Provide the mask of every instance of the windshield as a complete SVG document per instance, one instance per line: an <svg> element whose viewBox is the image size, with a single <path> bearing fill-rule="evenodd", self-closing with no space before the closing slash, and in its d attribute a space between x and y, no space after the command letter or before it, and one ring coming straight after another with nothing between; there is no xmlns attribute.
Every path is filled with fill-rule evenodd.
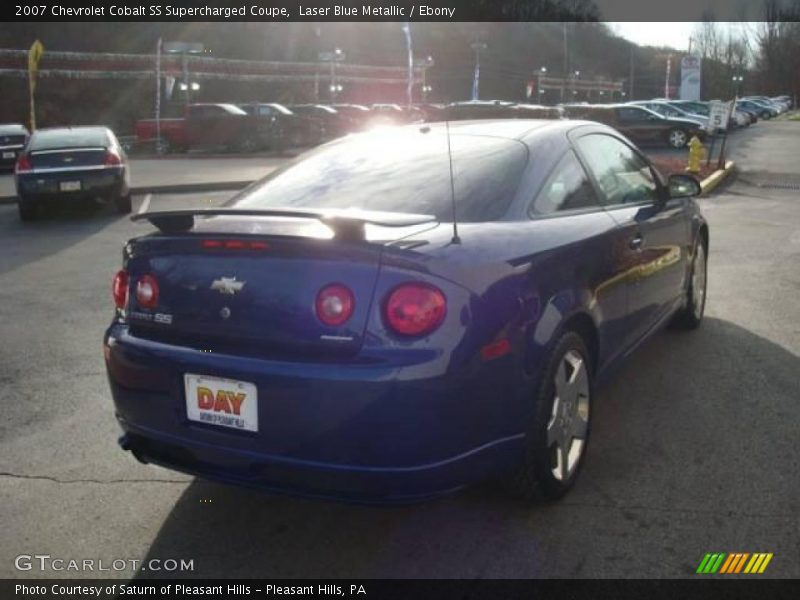
<svg viewBox="0 0 800 600"><path fill-rule="evenodd" d="M439 220L452 220L451 193L446 137L443 129L429 130L426 134L416 128L363 134L320 149L272 173L253 189L230 201L238 208L320 208L355 209L435 215ZM528 155L526 146L519 141L493 137L451 134L458 221L478 222L502 219L516 194Z"/></svg>
<svg viewBox="0 0 800 600"><path fill-rule="evenodd" d="M31 139L30 146L30 150L34 151L61 148L96 147L107 147L110 141L107 130L100 128L77 128L73 129L60 129L40 130L35 132Z"/></svg>

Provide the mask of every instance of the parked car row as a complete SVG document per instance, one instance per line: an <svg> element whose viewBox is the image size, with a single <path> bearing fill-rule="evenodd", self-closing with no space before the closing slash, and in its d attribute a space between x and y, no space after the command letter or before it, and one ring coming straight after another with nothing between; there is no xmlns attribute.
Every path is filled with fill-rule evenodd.
<svg viewBox="0 0 800 600"><path fill-rule="evenodd" d="M429 122L499 119L573 119L595 121L612 127L639 145L665 145L683 149L694 135L703 141L709 134L710 102L652 99L619 104L565 104L554 107L501 101L469 101L446 104L425 103L408 107L395 104L375 104L370 107L354 104L304 104L287 106L277 103L228 104L197 103L187 106L185 117L138 121L135 134L139 141L160 141L168 151L185 151L191 148L221 148L243 152L313 146L334 138L377 126ZM14 166L20 218L26 221L35 219L54 196L71 200L92 199L114 204L122 214L131 211L128 161L125 151L112 131L104 127L84 127L41 129L32 134L21 124L0 124L0 166ZM792 108L789 96L770 97L737 98L728 127L745 127L761 118L772 118Z"/></svg>
<svg viewBox="0 0 800 600"><path fill-rule="evenodd" d="M278 103L253 102L244 104L221 103L197 103L186 106L184 117L161 119L143 119L135 124L136 144L143 145L154 143L160 137L161 150L167 152L184 152L191 149L219 149L233 151L282 150L288 148L310 146L376 125L400 124L423 120L423 112L390 104L377 104L370 107L356 104L307 104L285 105Z"/></svg>

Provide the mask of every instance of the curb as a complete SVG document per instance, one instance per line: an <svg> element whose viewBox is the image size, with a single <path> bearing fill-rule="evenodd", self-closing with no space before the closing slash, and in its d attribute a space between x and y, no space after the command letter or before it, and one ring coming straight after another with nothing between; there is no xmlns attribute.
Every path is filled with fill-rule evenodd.
<svg viewBox="0 0 800 600"><path fill-rule="evenodd" d="M151 186L135 187L131 188L131 193L135 195L152 194L196 193L220 191L238 191L250 185L254 181L231 181L229 182L215 182ZM7 204L15 204L17 201L16 195L12 196L0 196L0 205Z"/></svg>
<svg viewBox="0 0 800 600"><path fill-rule="evenodd" d="M717 187L721 182L725 180L735 167L735 163L732 161L727 161L724 169L717 170L705 179L701 181L701 195L703 196L707 195Z"/></svg>

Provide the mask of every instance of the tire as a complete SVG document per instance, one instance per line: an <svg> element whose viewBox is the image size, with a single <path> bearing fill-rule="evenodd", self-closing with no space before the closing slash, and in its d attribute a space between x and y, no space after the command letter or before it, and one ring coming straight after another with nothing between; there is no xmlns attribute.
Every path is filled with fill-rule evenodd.
<svg viewBox="0 0 800 600"><path fill-rule="evenodd" d="M695 244L695 248L686 296L684 305L675 316L671 324L677 328L689 330L697 329L702 321L707 295L707 252L706 247L702 240L698 240Z"/></svg>
<svg viewBox="0 0 800 600"><path fill-rule="evenodd" d="M591 428L591 403L593 396L592 363L585 342L580 335L572 331L566 331L558 340L546 360L537 383L534 412L526 437L526 446L524 458L509 480L511 491L517 496L529 501L542 499L555 500L562 498L573 486L584 462ZM561 393L557 394L556 379L567 384L561 384Z"/></svg>
<svg viewBox="0 0 800 600"><path fill-rule="evenodd" d="M259 144L257 139L252 135L247 135L235 145L235 150L242 153L252 153L258 150Z"/></svg>
<svg viewBox="0 0 800 600"><path fill-rule="evenodd" d="M121 214L130 214L132 211L132 197L129 191L126 195L117 197L114 202L118 213Z"/></svg>
<svg viewBox="0 0 800 600"><path fill-rule="evenodd" d="M667 141L670 147L677 149L685 148L689 141L689 135L685 130L678 128L670 130L667 135Z"/></svg>
<svg viewBox="0 0 800 600"><path fill-rule="evenodd" d="M39 207L32 201L19 197L17 203L20 220L24 222L30 222L39 219Z"/></svg>

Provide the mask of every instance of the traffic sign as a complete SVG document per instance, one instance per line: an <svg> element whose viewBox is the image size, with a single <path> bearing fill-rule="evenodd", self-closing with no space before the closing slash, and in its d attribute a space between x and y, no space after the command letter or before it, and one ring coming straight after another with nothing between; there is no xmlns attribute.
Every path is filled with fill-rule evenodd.
<svg viewBox="0 0 800 600"><path fill-rule="evenodd" d="M710 105L709 124L709 131L713 133L719 130L727 130L728 122L731 110L731 102L712 101Z"/></svg>

